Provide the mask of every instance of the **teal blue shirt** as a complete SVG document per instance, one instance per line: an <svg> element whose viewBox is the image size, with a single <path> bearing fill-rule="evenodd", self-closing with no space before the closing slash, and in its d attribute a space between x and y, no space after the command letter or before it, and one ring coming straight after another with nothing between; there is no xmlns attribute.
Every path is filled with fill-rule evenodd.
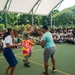
<svg viewBox="0 0 75 75"><path fill-rule="evenodd" d="M48 31L49 32L44 33L42 37L43 38L41 39L46 41L45 46L45 48L48 48L55 47L55 44L53 40L52 34Z"/></svg>

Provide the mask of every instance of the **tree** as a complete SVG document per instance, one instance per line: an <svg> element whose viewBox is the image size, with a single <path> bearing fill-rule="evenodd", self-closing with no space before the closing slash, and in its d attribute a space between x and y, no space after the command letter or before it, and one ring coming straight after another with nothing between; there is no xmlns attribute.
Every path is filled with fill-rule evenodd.
<svg viewBox="0 0 75 75"><path fill-rule="evenodd" d="M52 15L54 15L58 13L60 11L58 10L53 10L52 13Z"/></svg>
<svg viewBox="0 0 75 75"><path fill-rule="evenodd" d="M15 30L19 30L20 27L17 25L12 28Z"/></svg>
<svg viewBox="0 0 75 75"><path fill-rule="evenodd" d="M55 22L57 26L62 25L70 25L75 24L75 6L65 9L64 10L57 13L53 15L53 21L55 18Z"/></svg>
<svg viewBox="0 0 75 75"><path fill-rule="evenodd" d="M53 18L52 22L53 20L53 25L57 26L61 25L65 25L63 26L68 25L74 25L75 23L75 6L69 8L62 10L64 11L53 10L52 13L52 20ZM12 13L8 13L7 16L8 18L7 19L9 27L14 27L16 25L22 25L22 24L26 25L27 23L31 25L32 23L32 15L24 14L18 14ZM51 16L50 15L46 16L40 16L34 15L34 24L35 22L38 26L41 25L50 25L51 24L51 20L50 22L51 19ZM5 13L1 12L0 15L0 24L4 24L5 26L5 19L6 21L5 17Z"/></svg>
<svg viewBox="0 0 75 75"><path fill-rule="evenodd" d="M5 28L4 24L0 24L0 31L4 30Z"/></svg>
<svg viewBox="0 0 75 75"><path fill-rule="evenodd" d="M48 16L43 16L42 19L42 25L50 25L50 21L51 19L50 15Z"/></svg>
<svg viewBox="0 0 75 75"><path fill-rule="evenodd" d="M41 25L42 23L42 16L34 16L34 23L38 24L36 25Z"/></svg>
<svg viewBox="0 0 75 75"><path fill-rule="evenodd" d="M7 17L8 21L8 24L12 26L14 26L16 24L17 20L17 15L19 14L12 13L8 13L8 19Z"/></svg>

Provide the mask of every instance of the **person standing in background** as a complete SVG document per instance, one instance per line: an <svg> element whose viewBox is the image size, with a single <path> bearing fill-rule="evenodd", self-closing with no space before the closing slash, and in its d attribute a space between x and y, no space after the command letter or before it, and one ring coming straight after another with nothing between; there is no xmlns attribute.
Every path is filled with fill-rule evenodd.
<svg viewBox="0 0 75 75"><path fill-rule="evenodd" d="M0 50L1 54L3 50L3 41L1 36L0 38Z"/></svg>

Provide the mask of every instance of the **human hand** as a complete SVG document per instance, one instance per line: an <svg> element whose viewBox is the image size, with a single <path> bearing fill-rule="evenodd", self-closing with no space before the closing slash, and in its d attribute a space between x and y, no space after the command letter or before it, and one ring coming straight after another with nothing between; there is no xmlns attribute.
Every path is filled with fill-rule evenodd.
<svg viewBox="0 0 75 75"><path fill-rule="evenodd" d="M21 46L21 43L17 43L19 44L15 44L15 46Z"/></svg>

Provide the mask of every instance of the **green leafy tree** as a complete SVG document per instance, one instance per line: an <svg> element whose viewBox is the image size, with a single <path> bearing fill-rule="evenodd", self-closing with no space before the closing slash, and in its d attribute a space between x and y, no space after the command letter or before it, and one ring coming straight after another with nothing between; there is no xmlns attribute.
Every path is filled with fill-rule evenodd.
<svg viewBox="0 0 75 75"><path fill-rule="evenodd" d="M25 30L26 28L27 27L23 24L20 26L21 30Z"/></svg>
<svg viewBox="0 0 75 75"><path fill-rule="evenodd" d="M4 24L0 24L0 31L4 30L5 28Z"/></svg>
<svg viewBox="0 0 75 75"><path fill-rule="evenodd" d="M38 24L36 25L41 25L42 23L42 16L34 16L34 23Z"/></svg>
<svg viewBox="0 0 75 75"><path fill-rule="evenodd" d="M59 12L54 15L53 16L53 21L55 18L55 23L57 26L62 25L71 25L75 24L75 6L65 9L64 10Z"/></svg>
<svg viewBox="0 0 75 75"><path fill-rule="evenodd" d="M15 30L19 30L20 27L17 25L12 28Z"/></svg>

